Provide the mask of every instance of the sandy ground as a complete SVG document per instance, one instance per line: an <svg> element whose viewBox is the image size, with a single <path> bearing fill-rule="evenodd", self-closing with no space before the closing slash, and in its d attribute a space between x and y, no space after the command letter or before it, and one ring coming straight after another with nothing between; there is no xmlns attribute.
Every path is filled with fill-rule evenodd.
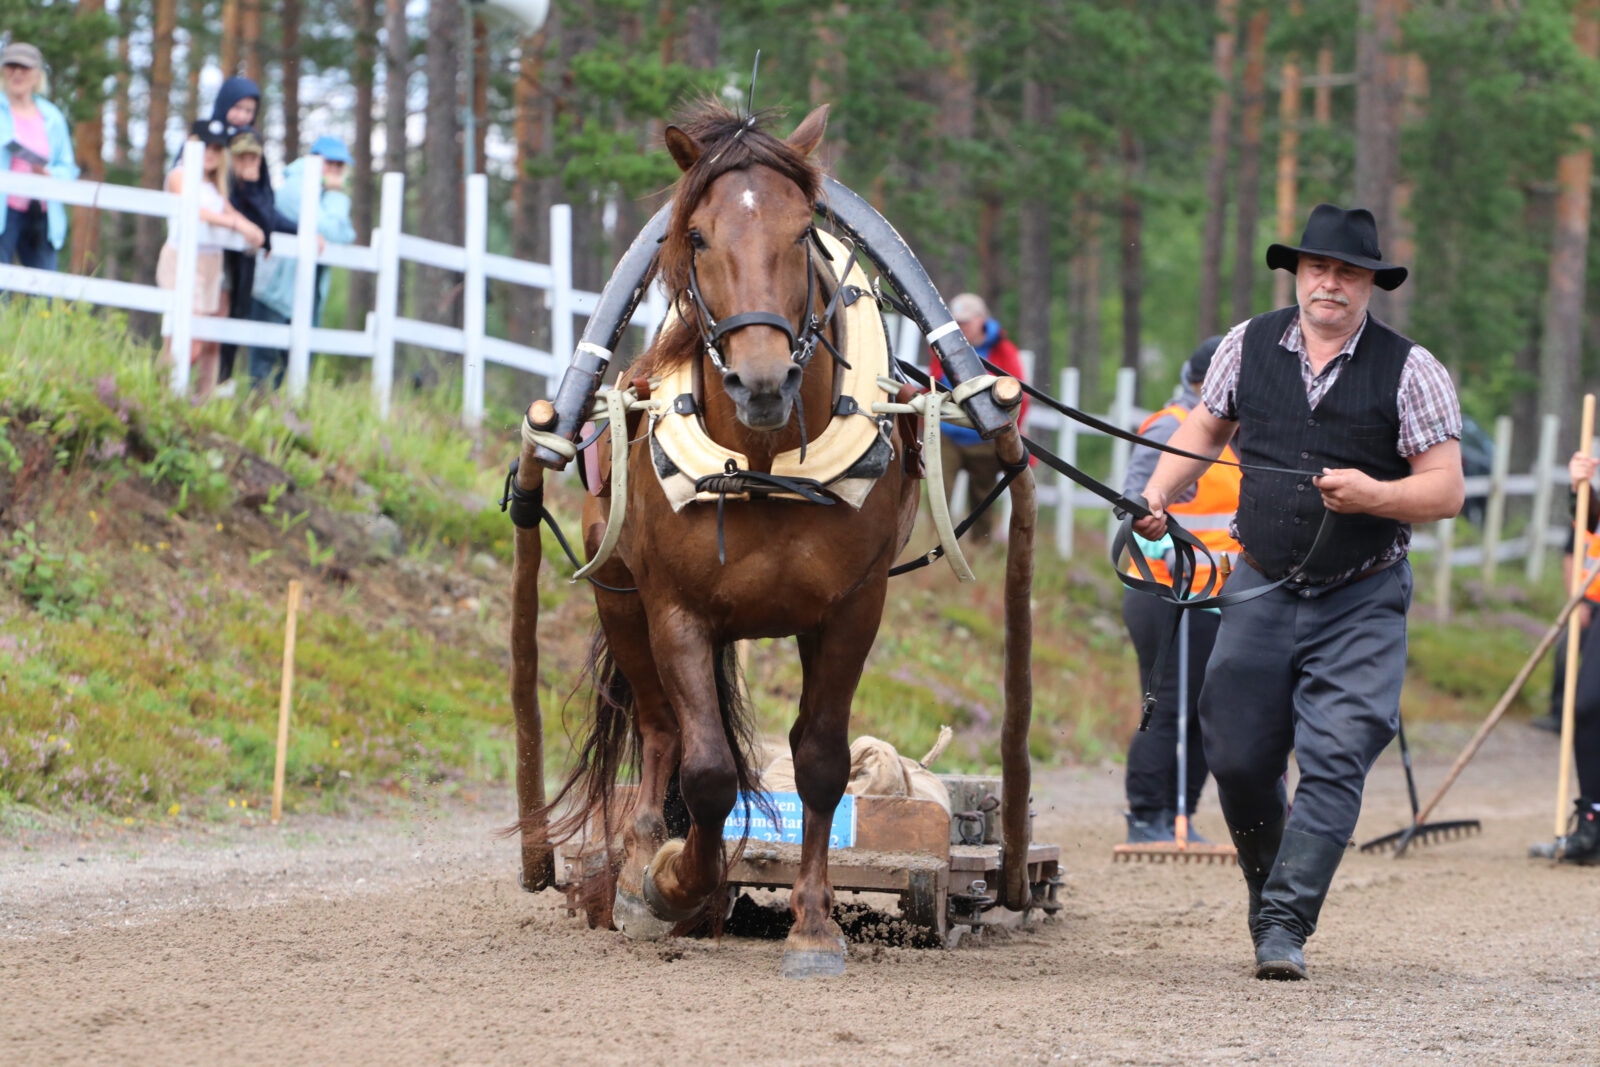
<svg viewBox="0 0 1600 1067"><path fill-rule="evenodd" d="M778 978L780 943L733 939L640 945L569 918L553 890L533 897L515 888L515 847L490 833L507 818L507 795L473 808L422 803L401 819L298 818L280 828L238 825L75 836L27 834L0 841L0 1063L327 1063L385 1059L406 1063L737 1063L1024 1062L1195 1063L1257 1061L1358 1064L1418 1059L1492 1063L1594 1063L1600 1056L1600 870L1563 869L1525 858L1527 844L1550 834L1553 740L1515 723L1498 733L1452 794L1442 818L1482 817L1484 835L1419 851L1401 861L1349 853L1308 954L1313 982L1269 985L1252 979L1242 880L1232 867L1112 864L1121 778L1116 768L1052 770L1037 781L1037 837L1063 844L1069 905L1060 919L943 952L854 944L845 977L797 983ZM1391 752L1373 773L1360 840L1402 826L1406 806L1399 762ZM1420 733L1423 795L1440 777L1466 731L1440 726ZM1220 833L1213 807L1198 825Z"/></svg>

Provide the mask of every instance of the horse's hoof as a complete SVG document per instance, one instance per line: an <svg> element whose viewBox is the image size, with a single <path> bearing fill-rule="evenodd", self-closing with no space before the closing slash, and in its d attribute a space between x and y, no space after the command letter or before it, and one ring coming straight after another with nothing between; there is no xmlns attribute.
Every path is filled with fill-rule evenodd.
<svg viewBox="0 0 1600 1067"><path fill-rule="evenodd" d="M612 913L612 923L618 931L632 940L653 941L667 938L676 923L659 918L653 914L644 899L619 888L615 895Z"/></svg>
<svg viewBox="0 0 1600 1067"><path fill-rule="evenodd" d="M835 947L787 949L783 953L780 970L781 977L792 979L801 979L838 976L845 972L845 943L841 937Z"/></svg>

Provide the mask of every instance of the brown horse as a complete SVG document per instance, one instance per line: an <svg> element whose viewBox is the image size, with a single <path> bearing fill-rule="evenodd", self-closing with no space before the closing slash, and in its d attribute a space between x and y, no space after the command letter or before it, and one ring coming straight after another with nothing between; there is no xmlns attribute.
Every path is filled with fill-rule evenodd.
<svg viewBox="0 0 1600 1067"><path fill-rule="evenodd" d="M566 808L554 835L570 835L597 815L622 833L623 853L616 875L613 922L629 936L657 937L715 907L727 873L723 828L740 792L757 792L732 650L738 639L795 636L805 676L800 704L789 738L804 815L801 866L790 901L795 922L785 947L783 973L796 976L842 972L845 940L833 919L827 867L828 829L849 777L848 729L852 699L881 620L889 568L911 533L917 506L916 483L893 461L858 509L759 497L728 503L720 520L726 563L719 562L719 507L694 503L675 513L655 475L649 446L631 450L625 522L614 553L594 575L602 633L596 642L597 702L577 766L547 809ZM759 122L709 104L666 133L667 147L683 171L657 265L680 314L628 374L637 381L697 359L705 429L714 441L748 456L750 471L771 471L774 456L820 438L832 415L836 366L829 354L800 359L794 337L827 304L827 284L809 285L811 229L821 174L810 158L823 137L827 108L812 111L786 141L766 132ZM586 547L593 558L613 505L604 493L587 501L583 518ZM689 817L686 835L670 840L664 804L675 776ZM640 783L631 807L620 814L611 805L617 777L636 761ZM743 323L709 341L702 310L714 321Z"/></svg>

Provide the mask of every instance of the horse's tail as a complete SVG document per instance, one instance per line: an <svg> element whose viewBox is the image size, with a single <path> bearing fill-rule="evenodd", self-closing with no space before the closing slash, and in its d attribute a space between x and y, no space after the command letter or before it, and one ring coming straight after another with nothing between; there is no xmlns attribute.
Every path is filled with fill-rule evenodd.
<svg viewBox="0 0 1600 1067"><path fill-rule="evenodd" d="M550 840L560 842L584 835L590 828L593 815L601 818L596 828L607 840L626 812L614 812L615 788L621 776L636 777L641 762L641 738L637 723L633 689L613 658L603 630L597 630L582 675L590 679L594 693L593 708L578 743L578 757L563 783L539 815L548 821Z"/></svg>

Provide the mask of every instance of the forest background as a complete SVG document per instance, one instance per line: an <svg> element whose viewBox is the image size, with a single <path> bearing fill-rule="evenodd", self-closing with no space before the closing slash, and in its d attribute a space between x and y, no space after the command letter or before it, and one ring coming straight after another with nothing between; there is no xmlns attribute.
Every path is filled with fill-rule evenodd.
<svg viewBox="0 0 1600 1067"><path fill-rule="evenodd" d="M191 119L205 114L224 75L244 72L262 85L269 163L277 171L322 132L342 134L352 146L354 219L364 242L374 220L379 172L408 173L407 232L460 243L464 117L475 107L478 168L491 176L491 249L545 262L549 205L574 205L575 283L596 290L677 173L660 142L673 111L700 93L743 103L755 50L763 52L756 105L787 108L784 132L816 103L832 104L824 162L894 221L945 293L980 291L1048 383L1063 366L1081 370L1086 398L1104 401L1117 365L1139 369L1143 402L1160 402L1196 340L1289 300L1288 276L1264 268L1266 243L1297 239L1309 207L1324 200L1374 209L1388 258L1412 267L1410 282L1375 299L1374 311L1421 341L1449 366L1476 417L1571 415L1572 396L1596 383L1600 309L1588 305L1592 184L1590 129L1600 118L1600 4L1593 0L1054 0L837 0L554 0L544 29L527 37L465 14L460 0L0 0L0 33L40 45L50 66L52 98L70 112L85 178L157 187ZM78 209L72 227L71 270L148 283L163 235L160 222ZM508 336L547 344L548 321L537 292L495 285L490 323ZM421 272L405 285L409 315L447 323L459 314L459 286ZM330 307L354 327L372 305L366 278L352 276ZM1535 442L1519 434L1519 463Z"/></svg>

